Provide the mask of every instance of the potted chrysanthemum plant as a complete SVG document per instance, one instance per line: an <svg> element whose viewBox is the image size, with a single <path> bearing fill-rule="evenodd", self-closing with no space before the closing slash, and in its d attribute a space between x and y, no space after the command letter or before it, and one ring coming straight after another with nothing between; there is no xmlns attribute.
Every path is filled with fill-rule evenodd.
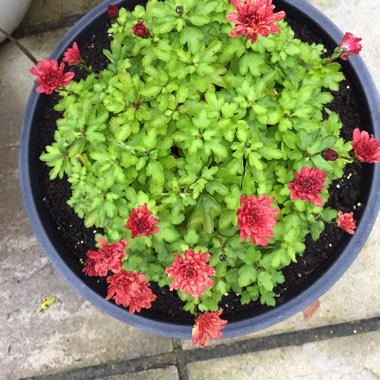
<svg viewBox="0 0 380 380"><path fill-rule="evenodd" d="M355 234L355 210L330 203L331 185L342 178L349 179L358 168L355 162L370 163L380 162L380 142L361 128L352 128L348 139L341 135L342 125L339 115L330 105L344 78L338 59L346 60L361 50L360 39L347 32L339 46L327 55L322 44L301 42L285 20L285 11L274 12L272 0L205 0L163 1L149 0L145 7L138 5L129 10L112 5L108 7L110 46L104 46L103 67L97 69L83 56L79 42L71 40L60 63L54 59L40 61L31 71L37 78L37 92L56 96L50 105L57 112L50 144L44 147L40 159L50 167L50 181L66 181L70 189L68 204L97 240L80 247L84 253L79 259L83 276L93 277L104 289L106 299L124 307L132 314L155 306L158 288L174 292L185 314L195 316L192 331L193 343L203 347L207 340L220 337L228 319L222 306L224 298L232 294L244 305L259 303L272 307L276 306L277 288L285 281L284 270L303 255L309 241L317 241L327 225L334 234Z"/></svg>

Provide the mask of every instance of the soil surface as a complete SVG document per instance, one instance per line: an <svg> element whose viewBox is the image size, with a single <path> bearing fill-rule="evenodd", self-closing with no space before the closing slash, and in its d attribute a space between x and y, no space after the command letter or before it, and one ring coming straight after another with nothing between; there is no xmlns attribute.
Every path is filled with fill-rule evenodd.
<svg viewBox="0 0 380 380"><path fill-rule="evenodd" d="M349 240L350 236L342 230L331 225L327 225L319 240L314 242L309 235L306 240L306 251L299 258L297 263L293 263L284 269L285 281L275 289L277 296L277 305L282 304L307 287L333 263ZM82 221L66 203L71 195L71 190L66 178L49 181L49 169L44 163L40 161L39 170L41 191L45 205L48 209L56 226L69 248L78 259L85 259L87 250L95 248L94 234L102 230L93 228L87 229ZM359 163L346 165L345 175L329 187L330 197L327 205L333 208L348 211L354 210L355 219L360 220L361 211L366 197L363 187L363 173L369 169ZM339 114L343 123L342 136L345 140L351 140L354 128L366 129L360 119L358 104L351 84L348 80L341 83L340 91L335 94L335 99L328 107ZM144 316L166 320L168 316L177 322L188 324L193 322L193 316L182 309L183 303L174 292L170 292L168 287L161 288L152 282L152 290L158 296L151 309L141 312ZM99 31L96 35L92 35L86 46L80 46L82 55L86 62L97 72L106 66L107 62L101 51L108 47L110 40L106 32L109 25L99 26ZM258 301L245 305L240 305L240 297L234 293L230 293L222 298L220 305L224 310L223 317L230 320L237 320L263 313L270 308L262 305ZM46 98L40 134L40 153L54 141L54 134L56 127L56 120L61 117L61 113L52 109L60 97L56 93ZM297 37L306 42L324 43L327 49L326 55L333 50L328 41L323 41L320 36L307 29L296 20L287 18ZM70 68L76 72L75 81L87 75L82 69ZM101 278L100 283L104 283L104 294L106 291L106 283Z"/></svg>

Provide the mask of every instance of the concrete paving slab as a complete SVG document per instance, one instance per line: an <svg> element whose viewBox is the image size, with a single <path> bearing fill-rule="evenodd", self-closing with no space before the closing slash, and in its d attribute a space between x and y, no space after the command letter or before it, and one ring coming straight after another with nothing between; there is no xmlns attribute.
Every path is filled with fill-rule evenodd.
<svg viewBox="0 0 380 380"><path fill-rule="evenodd" d="M287 380L378 380L380 376L380 332L371 333L329 340L320 342L282 348L242 355L237 352L235 356L226 358L193 363L188 365L189 380L210 380L231 379L248 380L255 379L276 380L280 379Z"/></svg>
<svg viewBox="0 0 380 380"><path fill-rule="evenodd" d="M150 334L121 323L100 311L70 288L54 270L40 249L34 236L24 230L24 233L3 238L0 242L0 293L2 297L2 304L0 316L0 372L7 379L16 379L27 376L42 375L85 366L107 363L124 359L172 351L172 344L170 339ZM48 296L54 296L58 301L39 314L36 311L42 299Z"/></svg>
<svg viewBox="0 0 380 380"><path fill-rule="evenodd" d="M321 304L320 308L316 310L310 320L305 321L302 312L297 314L290 318L271 327L256 333L237 338L210 341L207 345L214 345L236 341L251 338L272 335L279 333L301 330L322 326L374 317L380 315L380 295L378 291L380 287L380 258L378 253L380 250L380 217L378 217L375 228L372 232L368 241L357 259L354 263L344 275L320 300ZM182 340L182 348L187 349L194 348L189 340Z"/></svg>
<svg viewBox="0 0 380 380"><path fill-rule="evenodd" d="M18 140L23 111L33 82L33 76L27 72L31 64L12 44L6 43L0 46L0 77L2 81L2 89L0 97L1 126L0 133L0 173L1 183L0 214L0 292L2 299L0 319L0 378L15 380L23 377L47 374L78 367L102 364L123 359L172 351L171 340L144 332L126 325L101 312L71 289L54 270L41 250L29 227L23 207L18 181L17 160ZM45 57L66 30L60 30L27 38L22 41L41 59ZM45 296L54 296L59 300L44 312L36 313L37 308Z"/></svg>
<svg viewBox="0 0 380 380"><path fill-rule="evenodd" d="M299 330L336 323L374 317L380 314L380 295L378 291L380 287L380 257L378 253L380 249L380 218L379 216L373 230L365 246L354 264L329 292L321 298L321 307L315 313L310 321L305 322L301 313L266 330L240 338L223 341L224 343L250 337L269 335L277 333ZM367 27L368 19L368 14L371 14L371 22L380 23L380 3L376 1L368 1L346 0L332 2L328 0L308 0L311 4L322 11L344 32L349 31L363 38L363 49L361 55L367 65L379 90L380 88L380 67L378 63L380 47L380 31ZM183 348L190 349L193 345L187 340L182 342ZM220 341L214 341L210 344L220 344Z"/></svg>
<svg viewBox="0 0 380 380"><path fill-rule="evenodd" d="M102 0L88 0L84 1L72 0L33 0L32 4L21 25L21 28L43 23L55 21L62 19L62 18L87 12L88 11L102 2Z"/></svg>
<svg viewBox="0 0 380 380"><path fill-rule="evenodd" d="M14 163L23 111L34 77L27 71L31 64L17 49L7 42L0 46L0 172L2 197L0 203L0 292L6 300L0 313L0 322L3 327L0 331L0 379L16 379L20 377L37 375L124 359L130 357L171 351L171 340L154 336L126 326L103 314L71 290L54 271L41 251L27 224L17 183L18 173ZM368 243L351 269L321 301L321 307L307 324L303 320L302 315L298 315L279 325L255 335L267 335L283 331L290 331L356 319L369 318L380 314L379 283L379 258L380 218ZM350 31L362 37L365 43L362 55L378 84L380 83L380 68L377 64L380 37L377 28L368 28L368 15L371 14L371 23L377 25L380 20L380 7L375 0L360 2L353 0L331 2L323 0L311 0L313 4L322 9L345 31ZM60 30L33 36L22 40L40 59L45 58L66 30ZM49 295L55 296L60 300L43 313L36 314L35 310L42 298ZM59 3L54 0L45 0L44 4ZM90 2L78 1L81 7Z"/></svg>
<svg viewBox="0 0 380 380"><path fill-rule="evenodd" d="M174 366L168 366L170 367L159 369L143 371L133 374L128 374L117 376L113 376L95 380L147 380L145 379L154 380L176 380L179 378L177 368Z"/></svg>

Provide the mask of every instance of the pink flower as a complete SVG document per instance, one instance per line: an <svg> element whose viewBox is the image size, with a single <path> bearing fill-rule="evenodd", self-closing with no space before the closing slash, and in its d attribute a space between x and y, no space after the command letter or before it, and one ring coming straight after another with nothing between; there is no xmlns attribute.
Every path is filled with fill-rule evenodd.
<svg viewBox="0 0 380 380"><path fill-rule="evenodd" d="M82 272L86 274L88 276L98 276L98 272L95 269L95 267L96 261L88 257L86 260L85 266L83 267ZM87 253L87 255L89 251L90 252L89 250Z"/></svg>
<svg viewBox="0 0 380 380"><path fill-rule="evenodd" d="M107 10L108 16L112 19L116 18L118 15L119 11L118 6L114 4L109 4Z"/></svg>
<svg viewBox="0 0 380 380"><path fill-rule="evenodd" d="M152 213L148 208L146 203L137 208L132 210L127 223L124 227L131 230L132 234L131 237L134 238L139 235L148 236L152 234L160 231L159 227L153 226L159 222L159 220L155 218Z"/></svg>
<svg viewBox="0 0 380 380"><path fill-rule="evenodd" d="M341 59L346 60L352 55L358 55L362 48L360 44L361 38L356 37L351 33L347 32L344 36L341 43L338 48L342 51Z"/></svg>
<svg viewBox="0 0 380 380"><path fill-rule="evenodd" d="M299 173L294 173L295 181L287 186L291 191L290 197L293 200L301 199L313 202L316 206L320 206L324 203L319 193L324 189L324 183L327 173L315 168L303 167Z"/></svg>
<svg viewBox="0 0 380 380"><path fill-rule="evenodd" d="M139 22L130 28L133 30L134 35L139 36L137 37L145 38L149 36L149 31L144 24L145 23Z"/></svg>
<svg viewBox="0 0 380 380"><path fill-rule="evenodd" d="M170 290L179 289L187 296L189 292L197 301L199 294L204 294L205 290L205 287L211 287L214 282L208 277L215 275L215 269L205 262L211 258L209 252L203 253L199 250L197 254L190 250L184 250L184 257L177 254L173 254L176 258L174 261L172 266L166 269L165 271L169 278L173 278L174 280L170 286Z"/></svg>
<svg viewBox="0 0 380 380"><path fill-rule="evenodd" d="M37 63L37 67L30 68L30 72L37 77L35 82L40 85L36 88L36 92L50 94L54 91L57 90L66 85L68 85L74 76L73 72L64 73L64 69L65 65L62 62L59 67L57 60L48 60L47 57L44 61L40 61Z"/></svg>
<svg viewBox="0 0 380 380"><path fill-rule="evenodd" d="M107 277L107 281L109 285L106 300L113 299L117 305L121 305L125 307L129 307L129 312L134 313L135 311L140 312L142 308L150 308L152 303L157 297L150 288L150 284L146 281L146 277L145 275L123 270L120 272Z"/></svg>
<svg viewBox="0 0 380 380"><path fill-rule="evenodd" d="M222 313L223 309L218 310L220 311L214 312L207 312L198 316L193 327L192 332L192 340L193 346L199 342L200 349L204 347L205 343L213 338L219 339L223 336L221 331L228 322L227 320L224 320L219 317Z"/></svg>
<svg viewBox="0 0 380 380"><path fill-rule="evenodd" d="M97 251L89 250L87 253L87 257L86 264L82 271L89 276L106 276L110 270L111 272L117 273L121 272L122 260L125 254L125 249L128 245L127 239L122 239L118 242L112 244L108 244L103 238L99 238L100 247Z"/></svg>
<svg viewBox="0 0 380 380"><path fill-rule="evenodd" d="M330 149L326 149L324 152L324 158L328 161L335 161L339 158L339 154L334 150Z"/></svg>
<svg viewBox="0 0 380 380"><path fill-rule="evenodd" d="M380 162L380 142L372 134L371 136L365 131L360 131L357 127L353 133L352 145L354 149L355 155L358 159L364 162L371 163L375 163Z"/></svg>
<svg viewBox="0 0 380 380"><path fill-rule="evenodd" d="M65 51L63 61L67 63L70 66L76 65L80 64L81 60L81 57L80 52L78 46L76 42L74 42L71 48L69 48Z"/></svg>
<svg viewBox="0 0 380 380"><path fill-rule="evenodd" d="M271 33L277 34L281 31L274 23L274 22L285 19L285 12L282 11L277 13L272 13L275 7L272 3L272 0L244 0L230 0L237 12L234 12L227 15L227 19L231 22L237 24L231 32L231 37L235 37L242 35L251 38L251 42L254 43L257 39L259 34L264 37L266 37Z"/></svg>
<svg viewBox="0 0 380 380"><path fill-rule="evenodd" d="M342 211L338 211L338 216L336 220L337 225L344 230L350 234L354 234L354 231L356 227L356 222L353 218L353 212L347 213L343 213Z"/></svg>
<svg viewBox="0 0 380 380"><path fill-rule="evenodd" d="M269 243L267 239L274 236L273 231L273 227L277 222L274 217L279 213L279 209L269 206L276 198L269 198L265 195L260 195L258 198L252 195L247 198L243 193L240 199L240 208L237 212L238 220L237 224L240 231L241 240L244 241L250 236L253 244L265 246Z"/></svg>

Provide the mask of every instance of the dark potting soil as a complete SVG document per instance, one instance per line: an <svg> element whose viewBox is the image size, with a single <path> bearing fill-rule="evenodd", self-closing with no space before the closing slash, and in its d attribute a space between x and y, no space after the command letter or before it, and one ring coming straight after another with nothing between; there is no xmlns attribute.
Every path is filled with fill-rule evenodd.
<svg viewBox="0 0 380 380"><path fill-rule="evenodd" d="M292 263L283 270L286 282L276 287L277 305L282 304L307 287L334 262L342 249L349 239L349 235L342 230L328 223L318 242L313 241L309 235L306 239L306 250L303 255L299 257L297 263ZM50 181L49 176L49 168L41 161L39 167L40 185L44 203L68 247L78 259L85 259L87 250L95 248L94 234L102 230L94 228L86 228L83 222L67 204L67 200L71 197L71 188L66 178ZM355 219L360 220L364 197L363 192L363 171L367 170L365 166L359 163L354 163L346 166L345 173L342 178L333 182L329 189L330 197L327 206L348 212L354 210ZM358 104L351 83L346 80L341 83L339 92L335 93L335 100L327 107L340 115L343 126L341 134L346 141L351 140L354 128L365 129L358 111ZM161 288L155 283L151 283L151 287L157 298L150 310L142 310L141 314L163 320L169 316L178 323L192 323L194 317L183 309L183 303L175 293L170 291L168 287ZM80 46L82 56L88 64L96 71L103 69L107 64L107 59L102 55L102 50L109 47L110 40L106 32L109 25L99 26L99 32L91 36L86 45ZM241 306L239 296L232 292L222 298L220 305L224 310L223 317L232 321L259 314L266 311L269 307L262 305L257 301ZM54 141L54 134L56 127L56 122L63 114L52 109L59 99L57 93L47 97L40 134L40 154ZM321 39L320 35L315 33L296 20L287 18L297 37L306 42L324 43L328 55L334 47ZM82 78L87 74L83 69L69 68L76 72L75 81ZM104 284L104 294L106 290L105 279L93 280Z"/></svg>

